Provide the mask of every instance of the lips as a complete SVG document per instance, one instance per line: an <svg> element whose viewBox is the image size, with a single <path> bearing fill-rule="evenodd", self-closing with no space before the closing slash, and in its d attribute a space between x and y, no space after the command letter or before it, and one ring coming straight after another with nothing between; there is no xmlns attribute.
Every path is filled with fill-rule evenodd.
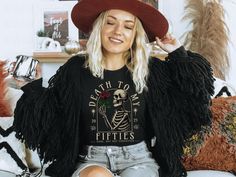
<svg viewBox="0 0 236 177"><path fill-rule="evenodd" d="M109 37L109 40L113 43L115 43L120 44L124 42L120 39L112 37Z"/></svg>

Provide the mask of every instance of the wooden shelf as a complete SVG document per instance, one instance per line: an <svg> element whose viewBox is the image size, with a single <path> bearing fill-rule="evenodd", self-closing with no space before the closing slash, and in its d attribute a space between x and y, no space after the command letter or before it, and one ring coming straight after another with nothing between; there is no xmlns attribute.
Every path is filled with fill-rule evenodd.
<svg viewBox="0 0 236 177"><path fill-rule="evenodd" d="M37 59L38 60L42 63L65 63L71 56L66 53L60 52L34 52L33 54L33 58Z"/></svg>

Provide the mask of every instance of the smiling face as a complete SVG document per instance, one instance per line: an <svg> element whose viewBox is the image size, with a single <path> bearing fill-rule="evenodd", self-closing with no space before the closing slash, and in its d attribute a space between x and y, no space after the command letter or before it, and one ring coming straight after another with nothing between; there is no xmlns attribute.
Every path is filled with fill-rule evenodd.
<svg viewBox="0 0 236 177"><path fill-rule="evenodd" d="M125 11L119 10L109 10L104 25L101 32L101 36L102 44L104 55L117 55L122 54L131 48L132 44L134 40L136 28L135 30L135 16Z"/></svg>

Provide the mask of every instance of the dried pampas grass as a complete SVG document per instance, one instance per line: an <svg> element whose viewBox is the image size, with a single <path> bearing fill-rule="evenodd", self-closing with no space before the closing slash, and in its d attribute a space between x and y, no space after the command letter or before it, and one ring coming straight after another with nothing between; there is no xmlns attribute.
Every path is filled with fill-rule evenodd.
<svg viewBox="0 0 236 177"><path fill-rule="evenodd" d="M190 24L192 25L192 30L186 33L185 34L186 38L184 43L185 47L202 55L211 63L214 72L214 76L224 80L228 72L229 68L229 60L227 48L229 39L228 36L228 29L226 24L224 20L224 10L222 6L218 1L214 0L187 0L187 4L185 7L185 11L186 13L182 20L190 20Z"/></svg>

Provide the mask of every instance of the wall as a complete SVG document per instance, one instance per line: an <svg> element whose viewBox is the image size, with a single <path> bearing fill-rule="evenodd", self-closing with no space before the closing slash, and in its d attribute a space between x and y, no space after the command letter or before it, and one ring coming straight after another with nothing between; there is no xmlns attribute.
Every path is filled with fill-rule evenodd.
<svg viewBox="0 0 236 177"><path fill-rule="evenodd" d="M235 21L236 15L236 10L235 12L236 5L236 1L234 0L225 0L224 2L223 0L224 7L226 10L226 22L229 28L230 32L230 39L229 48L230 62L230 66L231 66L229 74L227 79L236 89L236 19Z"/></svg>
<svg viewBox="0 0 236 177"><path fill-rule="evenodd" d="M34 39L35 35L34 24L36 23L33 16L35 14L34 10L34 4L38 2L47 1L47 0L5 0L1 0L0 5L0 22L1 26L0 31L0 58L9 59L14 59L15 56L19 54L32 55L34 48ZM222 0L226 13L226 22L229 27L230 31L230 37L231 41L229 45L229 50L230 56L231 68L227 79L236 89L236 19L236 10L235 12L236 5L234 0ZM173 28L172 29L173 34L180 39L184 32L190 28L186 22L181 21L181 19L184 14L184 8L185 0L180 0L176 1L170 0L159 0L161 3L161 9L163 12L171 22ZM50 64L51 65L43 65L43 70L48 72L44 72L44 76L47 80L61 64L54 65ZM48 0L49 2L54 0Z"/></svg>

